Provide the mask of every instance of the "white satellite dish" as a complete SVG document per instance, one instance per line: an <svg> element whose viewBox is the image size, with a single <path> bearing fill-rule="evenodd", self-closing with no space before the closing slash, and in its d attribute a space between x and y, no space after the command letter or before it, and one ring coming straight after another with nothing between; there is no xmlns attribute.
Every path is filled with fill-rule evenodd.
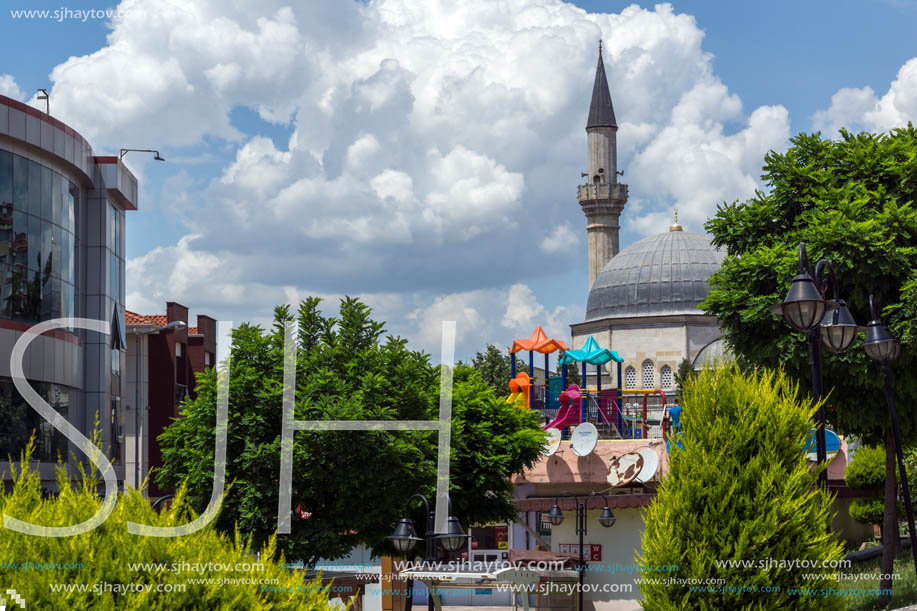
<svg viewBox="0 0 917 611"><path fill-rule="evenodd" d="M649 481L655 474L658 468L659 464L658 456L655 451L650 448L646 448L639 450L638 454L643 458L643 467L635 479L638 482L643 483Z"/></svg>
<svg viewBox="0 0 917 611"><path fill-rule="evenodd" d="M578 456L585 456L593 452L596 446L598 439L598 432L596 427L592 423L586 422L578 425L574 428L571 438L571 446L574 453Z"/></svg>
<svg viewBox="0 0 917 611"><path fill-rule="evenodd" d="M547 438L547 442L546 448L541 455L548 456L553 456L560 446L562 435L559 429L552 427L545 430L544 432Z"/></svg>
<svg viewBox="0 0 917 611"><path fill-rule="evenodd" d="M612 487L621 486L631 483L643 469L643 457L637 453L630 453L620 456L613 456L609 461L609 472L607 477L607 481Z"/></svg>

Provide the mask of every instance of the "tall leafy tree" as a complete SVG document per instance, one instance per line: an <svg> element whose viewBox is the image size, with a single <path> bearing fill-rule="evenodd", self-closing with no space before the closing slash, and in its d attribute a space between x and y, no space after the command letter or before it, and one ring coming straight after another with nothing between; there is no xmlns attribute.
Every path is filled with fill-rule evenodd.
<svg viewBox="0 0 917 611"><path fill-rule="evenodd" d="M706 227L716 245L725 248L729 256L710 281L711 292L701 307L720 319L733 352L746 366L781 366L811 389L811 378L805 338L769 312L768 306L782 300L797 269L797 243L805 241L812 263L823 257L832 260L843 296L860 325L869 321L868 295L873 293L884 307L883 314L893 333L904 341L901 356L893 365L895 398L902 407L917 402L917 377L909 374L917 364L917 209L917 129L909 125L886 134L852 133L842 130L838 140L823 139L820 134L796 136L787 152L767 154L762 176L768 188L746 202L721 205ZM867 444L886 443L886 532L895 530L895 504L894 445L890 433L881 372L859 346L840 356L825 351L824 370L828 420L843 434L858 434ZM904 440L913 440L917 431L917 411L902 408L899 412ZM895 538L890 540L882 573L890 573Z"/></svg>
<svg viewBox="0 0 917 611"><path fill-rule="evenodd" d="M355 298L342 299L337 318L322 315L317 297L302 301L294 318L288 306L277 306L271 330L245 323L233 331L230 376L227 481L233 482L216 525L228 533L236 526L259 545L276 531L280 448L284 324L291 320L296 326L296 420L436 420L439 416L440 373L425 353L409 350L404 339L385 335L383 323L372 320L370 309ZM381 550L414 491L434 497L438 433L413 431L302 431L294 434L292 523L290 535L278 538L278 546L288 558L312 562L318 558L339 558L361 543ZM537 461L544 440L535 415L501 402L476 371L457 367L454 373L451 460L451 492L456 514L464 524L515 517L508 477ZM198 512L207 505L212 484L216 387L216 373L209 371L198 378L197 398L184 404L181 416L160 436L164 465L156 476L159 483L172 487L188 481L188 498ZM414 522L421 533L425 519Z"/></svg>
<svg viewBox="0 0 917 611"><path fill-rule="evenodd" d="M510 355L507 350L502 350L492 344L488 344L483 352L477 352L469 365L479 372L484 382L491 386L497 395L505 395L509 393L508 383L511 377L511 360L516 355ZM528 371L528 365L516 357L516 372Z"/></svg>

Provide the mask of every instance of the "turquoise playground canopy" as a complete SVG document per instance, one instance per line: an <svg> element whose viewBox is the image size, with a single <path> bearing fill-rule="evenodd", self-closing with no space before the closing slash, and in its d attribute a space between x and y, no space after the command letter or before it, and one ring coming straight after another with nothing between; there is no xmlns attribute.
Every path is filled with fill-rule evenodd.
<svg viewBox="0 0 917 611"><path fill-rule="evenodd" d="M583 362L594 365L602 365L611 361L622 363L623 359L615 352L604 348L600 348L595 339L590 335L581 349L565 351L561 359L561 364L569 364L575 362Z"/></svg>

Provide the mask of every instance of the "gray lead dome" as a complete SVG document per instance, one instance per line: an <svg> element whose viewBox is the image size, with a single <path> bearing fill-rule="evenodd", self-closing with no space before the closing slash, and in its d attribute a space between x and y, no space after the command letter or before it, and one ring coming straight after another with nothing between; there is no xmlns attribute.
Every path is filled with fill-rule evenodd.
<svg viewBox="0 0 917 611"><path fill-rule="evenodd" d="M708 295L708 279L720 266L725 255L711 245L707 235L674 230L647 237L628 246L607 263L597 278L589 294L587 305L586 321L620 317L683 314L703 314L696 306Z"/></svg>

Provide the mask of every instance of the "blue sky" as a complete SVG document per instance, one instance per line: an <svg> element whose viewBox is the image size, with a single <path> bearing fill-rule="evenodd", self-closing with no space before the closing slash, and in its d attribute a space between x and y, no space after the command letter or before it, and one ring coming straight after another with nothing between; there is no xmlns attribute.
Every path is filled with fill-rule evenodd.
<svg viewBox="0 0 917 611"><path fill-rule="evenodd" d="M505 15L484 4L422 6L406 17L382 2L359 5L321 1L285 10L283 2L239 3L226 8L205 0L184 5L130 0L119 7L151 12L144 23L0 18L0 76L9 75L27 100L38 87L51 88L51 110L90 138L99 153L115 153L118 147L159 148L168 161L159 165L135 153L126 159L143 181L141 210L129 216L129 307L150 311L169 298L223 318L265 320L269 303L309 295L364 294L394 330L431 350L437 316L456 316L470 333L459 346L459 357L487 342L506 343L537 320L561 332L581 315L586 295L584 221L573 194L585 153L584 120L598 31L609 46L608 74L619 122L620 157L632 198L622 220L624 246L663 225L678 204L690 229L697 230L718 201L749 196L765 149L785 147L788 134L841 125L885 130L908 117L907 94L886 95L896 82L905 93L911 82L897 75L917 53L910 41L917 5L909 1L729 3L711 1L673 2L671 10L643 3L578 1L586 16L549 1L522 3ZM686 159L709 149L735 161L733 169L694 173ZM14 2L3 9L115 9L93 2ZM557 70L534 57L557 43ZM530 58L521 75L499 63L509 57ZM205 287L209 272L224 266L225 284ZM493 22L516 27L507 41ZM688 130L672 123L683 116L697 123ZM832 97L846 87L854 92L832 105ZM694 131L703 139L692 152ZM269 209L272 224L259 222ZM381 14L389 26L376 29Z"/></svg>

